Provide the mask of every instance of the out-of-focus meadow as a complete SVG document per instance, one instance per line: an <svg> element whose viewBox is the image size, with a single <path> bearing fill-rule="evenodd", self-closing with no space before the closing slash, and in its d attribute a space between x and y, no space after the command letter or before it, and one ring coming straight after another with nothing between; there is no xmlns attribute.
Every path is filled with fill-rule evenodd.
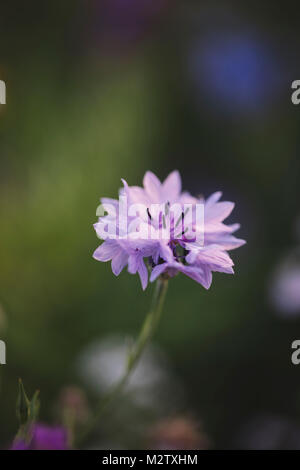
<svg viewBox="0 0 300 470"><path fill-rule="evenodd" d="M151 0L110 0L6 3L0 5L0 78L7 83L7 105L0 105L0 214L1 220L0 269L0 338L7 344L7 365L0 365L0 446L7 447L17 429L15 410L18 377L22 378L30 395L38 387L41 392L41 421L59 423L65 395L79 401L83 417L92 412L94 404L121 372L127 338L136 334L149 307L153 285L143 293L138 278L124 272L116 279L108 264L97 263L91 255L99 243L92 226L100 196L116 197L122 176L130 184L139 185L146 170L150 169L163 178L176 167L182 174L184 188L197 195L222 190L225 199L237 202L230 220L242 222L238 237L247 239L247 245L231 255L236 264L234 277L216 273L209 292L193 281L180 275L171 281L162 319L155 339L122 399L115 403L109 419L104 420L88 445L98 448L170 447L187 448L300 448L300 367L291 365L291 342L300 337L300 229L299 150L300 108L291 104L291 82L300 78L298 2L278 2L227 2Z"/></svg>

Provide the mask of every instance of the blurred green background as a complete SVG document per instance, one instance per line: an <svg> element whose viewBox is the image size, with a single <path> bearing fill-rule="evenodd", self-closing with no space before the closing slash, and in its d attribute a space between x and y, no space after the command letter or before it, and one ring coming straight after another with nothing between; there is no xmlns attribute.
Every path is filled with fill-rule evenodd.
<svg viewBox="0 0 300 470"><path fill-rule="evenodd" d="M225 199L237 202L230 220L243 224L238 236L247 240L247 245L232 254L236 267L235 277L216 273L210 291L180 275L171 281L163 317L154 341L168 360L166 375L171 371L183 395L171 408L163 405L125 409L121 401L114 406L111 424L101 423L91 446L115 445L127 449L152 445L149 436L159 421L175 415L201 423L212 448L300 447L300 371L291 362L291 342L300 336L300 275L294 283L293 295L280 284L280 264L288 253L297 272L300 262L293 254L300 243L299 220L299 137L300 109L291 104L291 82L299 77L300 38L297 18L300 8L297 2L227 2L151 0L72 1L57 2L2 2L0 21L0 78L7 83L7 105L0 105L0 214L1 220L0 269L0 336L7 344L7 365L0 365L0 446L6 448L17 430L15 407L18 380L21 376L30 395L38 387L41 391L41 420L51 423L59 420L56 412L58 397L64 386L75 385L85 390L91 410L98 397L77 369L78 360L89 345L116 334L123 338L137 333L151 300L152 285L143 293L138 278L124 272L115 279L108 264L97 263L91 255L99 243L92 226L100 196L116 197L122 176L132 185L139 185L148 168L162 179L175 168L181 171L184 189L206 196L221 189Z"/></svg>

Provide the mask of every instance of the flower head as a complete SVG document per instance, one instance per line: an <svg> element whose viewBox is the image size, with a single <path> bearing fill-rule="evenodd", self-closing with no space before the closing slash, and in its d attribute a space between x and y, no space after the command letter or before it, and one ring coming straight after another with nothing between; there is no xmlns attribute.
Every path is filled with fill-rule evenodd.
<svg viewBox="0 0 300 470"><path fill-rule="evenodd" d="M105 241L94 252L94 258L100 261L111 261L113 273L117 276L126 265L130 274L139 273L143 289L148 285L148 269L150 269L150 282L162 275L172 277L180 272L192 278L208 289L212 281L212 272L233 273L233 263L227 251L245 244L244 240L238 239L232 234L239 228L238 224L226 225L222 222L231 212L234 206L233 202L220 202L221 192L214 193L206 200L194 197L181 189L181 179L178 171L173 171L163 183L150 171L145 174L142 187L130 186L123 180L124 187L120 190L119 200L109 199L102 199L99 221L94 225L98 237Z"/></svg>

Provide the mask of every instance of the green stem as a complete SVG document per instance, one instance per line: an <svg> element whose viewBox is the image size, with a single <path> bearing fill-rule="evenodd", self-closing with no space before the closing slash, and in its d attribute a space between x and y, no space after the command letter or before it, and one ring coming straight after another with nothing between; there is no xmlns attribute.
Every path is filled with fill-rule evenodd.
<svg viewBox="0 0 300 470"><path fill-rule="evenodd" d="M149 342L159 321L161 315L168 284L167 279L159 279L156 283L153 300L152 307L145 319L140 332L134 344L129 352L126 368L123 375L110 391L102 399L98 405L92 418L88 423L76 442L77 446L86 440L98 423L102 415L120 393L123 389L135 368L145 348Z"/></svg>

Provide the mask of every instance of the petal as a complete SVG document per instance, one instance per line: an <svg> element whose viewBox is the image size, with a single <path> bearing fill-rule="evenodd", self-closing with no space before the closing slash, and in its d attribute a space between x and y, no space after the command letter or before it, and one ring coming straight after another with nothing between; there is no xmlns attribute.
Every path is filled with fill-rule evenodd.
<svg viewBox="0 0 300 470"><path fill-rule="evenodd" d="M223 250L217 245L212 245L202 249L200 249L197 254L197 262L200 264L211 264L216 266L225 267L229 267L233 266L233 262L227 252ZM187 259L188 262L188 256Z"/></svg>
<svg viewBox="0 0 300 470"><path fill-rule="evenodd" d="M205 267L203 270L204 274L203 275L203 280L202 285L207 289L209 289L211 285L212 281L212 273L210 269Z"/></svg>
<svg viewBox="0 0 300 470"><path fill-rule="evenodd" d="M152 172L148 171L145 175L143 180L143 184L147 195L149 199L156 203L159 203L162 199L162 185L159 179Z"/></svg>
<svg viewBox="0 0 300 470"><path fill-rule="evenodd" d="M229 232L227 233L232 233L232 226L227 225L221 222L211 221L213 222L208 222L206 218L205 219L204 224L205 234L213 234L219 232L219 233L223 232L224 233ZM200 230L199 226L195 228L198 230Z"/></svg>
<svg viewBox="0 0 300 470"><path fill-rule="evenodd" d="M227 228L230 229L231 234L232 233L236 231L240 228L240 224L238 223L234 223L236 224L227 225Z"/></svg>
<svg viewBox="0 0 300 470"><path fill-rule="evenodd" d="M165 201L169 201L171 203L177 200L178 199L181 192L181 178L180 173L176 170L175 170L167 176L167 177L163 183L162 187L163 197Z"/></svg>
<svg viewBox="0 0 300 470"><path fill-rule="evenodd" d="M180 265L181 266L179 270L186 275L202 285L203 287L207 289L210 287L212 280L212 275L210 270L208 268L207 270L197 267L188 266Z"/></svg>
<svg viewBox="0 0 300 470"><path fill-rule="evenodd" d="M162 241L160 244L160 248L159 253L161 258L170 263L174 261L174 256L172 251L170 247L164 243Z"/></svg>
<svg viewBox="0 0 300 470"><path fill-rule="evenodd" d="M187 275L195 280L202 285L205 289L209 289L211 285L212 281L212 274L210 269L205 269L205 268L201 271L199 271L193 274L191 270L190 274L189 272L186 273Z"/></svg>
<svg viewBox="0 0 300 470"><path fill-rule="evenodd" d="M208 197L205 202L205 205L209 207L218 202L222 195L222 192L220 191L216 192L215 192Z"/></svg>
<svg viewBox="0 0 300 470"><path fill-rule="evenodd" d="M138 271L138 273L140 277L141 282L143 290L145 290L147 286L148 282L148 272L143 260L140 260Z"/></svg>
<svg viewBox="0 0 300 470"><path fill-rule="evenodd" d="M97 248L93 254L94 259L98 260L99 261L105 262L110 260L119 252L120 248L115 240L106 240Z"/></svg>
<svg viewBox="0 0 300 470"><path fill-rule="evenodd" d="M124 250L120 250L118 254L112 259L111 268L112 266L112 272L117 276L118 276L128 262L128 255Z"/></svg>
<svg viewBox="0 0 300 470"><path fill-rule="evenodd" d="M186 192L181 193L180 198L180 203L185 204L195 204L199 202L197 198L193 197L190 193L185 191Z"/></svg>
<svg viewBox="0 0 300 470"><path fill-rule="evenodd" d="M104 207L107 204L111 205L117 208L119 205L119 201L118 199L108 198L101 198L101 203Z"/></svg>
<svg viewBox="0 0 300 470"><path fill-rule="evenodd" d="M99 218L99 221L93 225L94 228L98 238L102 240L114 240L116 237L118 229L117 222L116 218L108 216L106 216Z"/></svg>
<svg viewBox="0 0 300 470"><path fill-rule="evenodd" d="M128 272L131 274L135 274L137 271L139 266L139 262L140 254L133 254L129 256L128 263Z"/></svg>
<svg viewBox="0 0 300 470"><path fill-rule="evenodd" d="M219 272L229 274L234 274L234 271L232 267L224 267L210 266L210 269L214 272Z"/></svg>
<svg viewBox="0 0 300 470"><path fill-rule="evenodd" d="M128 186L127 182L123 179L122 180L122 181L124 185L125 195L127 196L128 200L128 206L131 204L136 204L136 203L140 204L144 204L148 207L149 206L151 202L143 188L136 186Z"/></svg>
<svg viewBox="0 0 300 470"><path fill-rule="evenodd" d="M225 250L232 250L244 245L246 241L242 239L239 239L232 235L227 233L221 233L217 234L211 234L208 238L207 236L206 241L208 241L211 243L218 244Z"/></svg>
<svg viewBox="0 0 300 470"><path fill-rule="evenodd" d="M231 202L220 202L208 207L205 204L205 223L208 222L214 221L215 222L220 222L227 218L232 211L234 207L235 204Z"/></svg>
<svg viewBox="0 0 300 470"><path fill-rule="evenodd" d="M152 282L156 280L168 267L168 263L164 263L159 265L158 265L153 268L150 278L150 282Z"/></svg>

